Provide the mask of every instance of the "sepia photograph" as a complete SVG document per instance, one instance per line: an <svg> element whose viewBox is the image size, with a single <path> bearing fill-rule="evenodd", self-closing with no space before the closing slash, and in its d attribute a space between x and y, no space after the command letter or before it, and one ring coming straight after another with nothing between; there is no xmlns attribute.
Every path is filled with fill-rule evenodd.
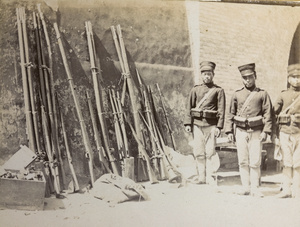
<svg viewBox="0 0 300 227"><path fill-rule="evenodd" d="M104 226L115 227L182 227L187 226L224 227L300 226L300 1L242 0L0 0L0 226L7 227L60 227Z"/></svg>

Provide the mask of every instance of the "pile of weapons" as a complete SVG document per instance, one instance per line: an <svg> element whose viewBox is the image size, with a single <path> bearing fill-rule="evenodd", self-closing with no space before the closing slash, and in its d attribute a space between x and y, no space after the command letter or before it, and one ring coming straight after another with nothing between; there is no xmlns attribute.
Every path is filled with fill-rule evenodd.
<svg viewBox="0 0 300 227"><path fill-rule="evenodd" d="M41 171L35 171L27 170L23 172L19 172L5 171L5 173L1 174L0 178L7 179L11 179L26 180L39 181L43 181L43 173L42 175Z"/></svg>
<svg viewBox="0 0 300 227"><path fill-rule="evenodd" d="M102 85L99 75L101 71L100 64L95 51L95 45L91 22L85 22L86 31L96 105L97 115L100 125L100 133L97 127L97 121L93 109L90 94L86 92L87 100L92 122L95 141L100 162L105 172L117 174L138 181L145 181L150 180L151 183L156 183L160 180L179 181L181 176L172 163L169 151L166 145L163 133L154 102L151 87L144 84L138 72L137 77L140 86L134 86L128 63L120 25L117 26L117 33L114 26L111 27L112 35L122 71L123 85L120 91L112 86L105 90ZM64 121L63 111L58 104L58 95L54 90L52 53L51 46L44 17L39 5L37 5L38 13L33 13L33 19L36 42L37 61L39 76L39 92L35 96L34 91L32 73L33 64L30 62L26 27L25 8L17 8L17 19L21 66L26 117L26 123L29 148L36 152L44 163L50 174L46 180L49 184L50 191L55 192L58 196L66 184L66 179L63 162L63 157L59 143L59 134L63 137L66 155L73 181L74 191L79 191L78 182L72 162L71 154L68 144ZM93 153L74 84L57 24L53 23L57 40L80 124L90 175L92 187L95 180L94 171ZM103 103L105 94L111 106L118 153L117 158L108 137L108 131L104 115L105 111ZM157 84L156 84L172 143L175 151L175 143L165 109L163 97ZM129 148L127 135L132 135L138 148L138 155L133 158ZM127 114L123 110L125 106L125 99L129 96L132 110ZM44 39L46 43L48 55L48 63L44 55ZM41 122L39 122L37 113L41 114ZM135 121L133 126L130 121L131 117ZM39 103L40 109L36 109ZM134 168L134 163L138 164Z"/></svg>

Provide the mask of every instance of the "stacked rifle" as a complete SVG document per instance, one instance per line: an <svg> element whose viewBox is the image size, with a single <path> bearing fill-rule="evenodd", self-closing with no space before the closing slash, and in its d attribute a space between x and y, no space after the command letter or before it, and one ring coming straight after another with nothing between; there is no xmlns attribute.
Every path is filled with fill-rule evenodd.
<svg viewBox="0 0 300 227"><path fill-rule="evenodd" d="M138 181L150 180L151 183L156 183L160 180L178 181L180 176L170 157L156 109L151 87L145 85L138 71L131 72L128 61L120 24L116 27L111 26L112 35L119 60L123 84L106 88L102 84L100 61L95 44L93 30L91 24L88 20L85 24L93 88L93 94L86 90L86 98L92 123L92 130L97 151L94 153L91 146L74 81L66 55L62 38L57 23L53 24L61 56L80 125L85 156L88 164L91 186L93 186L95 180L94 167L95 169L94 156L98 156L101 168L105 172L123 176ZM21 66L25 107L27 135L30 148L38 154L43 161L46 169L45 173L48 186L49 193L55 193L58 197L67 184L63 157L66 158L72 178L71 182L74 191L79 191L79 186L72 160L72 155L69 148L63 109L59 103L59 96L54 89L53 64L51 45L44 17L38 4L38 13L33 13L33 18L37 57L38 78L33 79L32 64L29 59L28 41L26 27L25 8L17 8L17 19ZM156 84L159 94L174 149L175 144L159 87ZM65 157L61 151L59 141L64 141ZM110 128L114 128L113 137L111 132ZM92 105L95 99L96 108ZM111 124L107 125L111 118ZM134 82L138 80L138 85ZM107 102L108 106L103 104Z"/></svg>
<svg viewBox="0 0 300 227"><path fill-rule="evenodd" d="M124 94L127 87L130 100L132 113L134 121L134 128L125 113L123 117L127 123L131 130L132 134L138 145L139 155L138 154L137 181L143 181L144 177L148 177L151 183L156 183L158 179L163 180L169 179L169 181L179 180L180 176L179 172L175 170L175 166L171 164L170 155L166 156L164 149L166 150L166 146L154 116L155 107L150 86L147 87L143 82L137 70L136 69L136 74L130 72L120 24L117 27L117 33L115 27L111 26L112 35L121 67L123 80L124 81L121 100L120 102L125 105ZM134 86L134 80L132 79L135 75L140 86ZM120 119L121 123L124 120ZM118 116L122 116L122 113ZM146 175L142 174L146 172Z"/></svg>
<svg viewBox="0 0 300 227"><path fill-rule="evenodd" d="M62 110L58 111L58 102L54 92L53 65L51 45L44 18L39 5L37 5L38 13L33 12L33 23L37 56L37 64L33 64L29 58L29 53L25 9L21 8L16 8L18 31L20 53L21 67L25 107L27 136L30 149L37 153L40 161L44 164L43 169L46 180L46 197L54 192L58 198L66 185L66 177L64 168L63 157L60 149L59 140L59 118L63 130L67 156L69 165L76 190L79 190L78 182L76 177L69 150L67 146L67 140L63 123L63 117ZM31 72L33 68L38 68L38 78L35 78L35 73ZM48 54L48 61L46 61L45 52Z"/></svg>

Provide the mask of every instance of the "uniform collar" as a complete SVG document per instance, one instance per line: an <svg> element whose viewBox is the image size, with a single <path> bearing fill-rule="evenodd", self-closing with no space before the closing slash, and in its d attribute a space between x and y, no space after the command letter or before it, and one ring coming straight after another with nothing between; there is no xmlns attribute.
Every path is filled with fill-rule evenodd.
<svg viewBox="0 0 300 227"><path fill-rule="evenodd" d="M205 86L209 88L213 87L214 85L214 83L212 82L207 84L203 83L203 86Z"/></svg>
<svg viewBox="0 0 300 227"><path fill-rule="evenodd" d="M300 91L300 87L296 87L290 86L290 88L288 88L292 91Z"/></svg>
<svg viewBox="0 0 300 227"><path fill-rule="evenodd" d="M256 85L253 86L249 88L248 89L245 85L245 89L249 91L254 91L256 89Z"/></svg>

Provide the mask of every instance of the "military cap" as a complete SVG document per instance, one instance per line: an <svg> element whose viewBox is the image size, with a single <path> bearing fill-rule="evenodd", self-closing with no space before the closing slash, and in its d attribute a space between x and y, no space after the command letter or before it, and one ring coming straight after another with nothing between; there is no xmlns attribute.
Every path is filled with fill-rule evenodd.
<svg viewBox="0 0 300 227"><path fill-rule="evenodd" d="M296 64L292 64L287 67L288 75L300 75L300 63Z"/></svg>
<svg viewBox="0 0 300 227"><path fill-rule="evenodd" d="M213 62L207 61L202 61L200 64L200 71L214 71L214 70L216 66L217 65Z"/></svg>
<svg viewBox="0 0 300 227"><path fill-rule="evenodd" d="M253 75L255 72L255 63L249 63L251 64L242 65L238 67L238 69L240 72L242 76L246 76Z"/></svg>

